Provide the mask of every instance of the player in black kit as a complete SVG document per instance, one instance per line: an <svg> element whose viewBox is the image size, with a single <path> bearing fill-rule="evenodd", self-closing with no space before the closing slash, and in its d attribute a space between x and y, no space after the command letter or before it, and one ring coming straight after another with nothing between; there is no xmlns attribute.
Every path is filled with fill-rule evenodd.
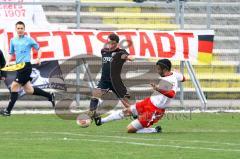
<svg viewBox="0 0 240 159"><path fill-rule="evenodd" d="M121 72L123 64L128 60L133 61L129 56L129 55L125 49L120 49L118 45L119 41L119 39L118 35L114 34L110 34L108 37L108 41L107 46L101 50L102 58L102 71L101 78L98 84L96 89L93 90L92 97L90 103L90 111L89 116L92 118L96 117L96 110L99 103L99 99L110 90L115 93L120 100L125 100L123 101L128 102L129 95L126 88L123 83L121 79Z"/></svg>
<svg viewBox="0 0 240 159"><path fill-rule="evenodd" d="M5 66L6 62L2 51L0 49L0 68L3 68ZM5 80L6 78L6 72L0 70L0 80Z"/></svg>

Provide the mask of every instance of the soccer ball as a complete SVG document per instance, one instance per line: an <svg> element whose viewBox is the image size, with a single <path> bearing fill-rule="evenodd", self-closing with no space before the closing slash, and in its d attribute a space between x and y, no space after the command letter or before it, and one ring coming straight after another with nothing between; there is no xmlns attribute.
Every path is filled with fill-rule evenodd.
<svg viewBox="0 0 240 159"><path fill-rule="evenodd" d="M85 128L89 127L91 123L91 119L80 119L76 121L76 122L80 127Z"/></svg>
<svg viewBox="0 0 240 159"><path fill-rule="evenodd" d="M76 120L77 125L78 125L83 128L88 128L86 127L90 126L91 122L91 119L89 118L90 117L84 114L81 115L79 115Z"/></svg>

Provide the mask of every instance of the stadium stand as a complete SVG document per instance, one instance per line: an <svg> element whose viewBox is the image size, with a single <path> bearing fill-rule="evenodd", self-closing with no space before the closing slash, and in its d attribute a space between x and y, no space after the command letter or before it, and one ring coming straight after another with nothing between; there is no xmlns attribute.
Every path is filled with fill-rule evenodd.
<svg viewBox="0 0 240 159"><path fill-rule="evenodd" d="M212 64L208 65L200 63L194 63L193 66L196 72L197 77L209 102L208 107L211 108L221 107L225 106L226 109L239 109L240 89L240 83L239 64L240 58L239 53L240 29L240 4L238 0L232 0L227 3L223 0L215 0L212 4L211 23L210 28L215 30L215 43L213 56L214 55ZM101 1L87 0L82 0L81 3L80 24L80 28L85 29L115 30L118 29L142 29L165 30L175 30L181 27L175 22L175 6L171 3L167 4L164 0L160 1L149 1L142 3L136 3L130 0L105 0ZM65 25L69 28L76 28L76 7L74 1L69 1L61 6L44 4L43 6L48 22L57 25ZM186 3L184 17L185 29L206 29L206 12L207 8L202 5L206 4L207 0L193 0ZM184 84L185 105L189 106L193 106L191 101L197 99L197 97L193 86L187 74L188 81ZM141 87L133 89L131 94L139 99L148 95L147 87ZM146 69L154 66L152 62L143 62L143 65L136 65L128 62L123 69L138 67L140 69ZM7 100L8 94L2 83L0 92L4 95L0 98ZM73 71L67 78L68 82L74 82L76 74ZM92 65L92 70L98 70L100 62L96 60ZM174 67L179 68L179 63L174 62ZM174 106L179 107L179 104L176 99ZM30 97L25 97L32 100L41 99ZM138 79L142 81L147 79ZM179 99L179 93L176 98ZM195 106L199 106L197 102ZM185 74L187 71L185 68ZM129 82L135 82L130 80ZM47 0L42 1L47 2Z"/></svg>

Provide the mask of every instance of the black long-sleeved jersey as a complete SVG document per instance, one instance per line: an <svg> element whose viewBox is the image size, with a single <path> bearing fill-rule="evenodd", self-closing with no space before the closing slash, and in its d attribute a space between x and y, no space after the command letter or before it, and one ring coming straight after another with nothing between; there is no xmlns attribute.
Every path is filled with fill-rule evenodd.
<svg viewBox="0 0 240 159"><path fill-rule="evenodd" d="M120 75L119 76L120 78L121 70L123 65L126 60L121 58L123 54L129 55L125 49L122 49L118 48L114 50L109 51L109 49L105 48L104 47L101 51L102 57L102 69L101 80L107 81L111 81L111 65L113 64L118 66L117 68L116 66L114 72Z"/></svg>
<svg viewBox="0 0 240 159"><path fill-rule="evenodd" d="M6 62L2 51L0 49L0 68L3 68L5 66ZM6 77L6 72L0 70L0 79L2 77Z"/></svg>

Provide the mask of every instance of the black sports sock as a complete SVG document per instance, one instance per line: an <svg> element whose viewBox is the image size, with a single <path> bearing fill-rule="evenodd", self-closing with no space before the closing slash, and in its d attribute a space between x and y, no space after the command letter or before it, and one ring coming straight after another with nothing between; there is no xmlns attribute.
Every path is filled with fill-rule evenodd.
<svg viewBox="0 0 240 159"><path fill-rule="evenodd" d="M99 100L96 98L91 98L90 105L90 111L93 111L97 109L97 107Z"/></svg>
<svg viewBox="0 0 240 159"><path fill-rule="evenodd" d="M18 97L18 92L11 92L10 101L7 108L5 109L10 113L14 106L16 101L17 101Z"/></svg>
<svg viewBox="0 0 240 159"><path fill-rule="evenodd" d="M36 88L35 86L33 94L34 95L42 96L48 98L49 101L53 100L52 99L52 97L50 93L46 92L43 90L39 88Z"/></svg>

